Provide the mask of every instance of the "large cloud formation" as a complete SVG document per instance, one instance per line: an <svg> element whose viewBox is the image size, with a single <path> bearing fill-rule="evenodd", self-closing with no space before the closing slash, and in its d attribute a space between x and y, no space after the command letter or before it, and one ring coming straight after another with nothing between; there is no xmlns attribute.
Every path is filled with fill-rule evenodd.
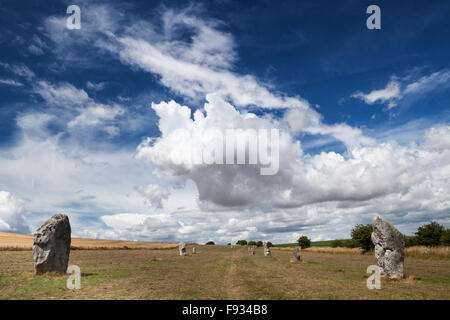
<svg viewBox="0 0 450 320"><path fill-rule="evenodd" d="M448 183L449 150L447 141L450 137L449 126L442 126L433 128L426 132L423 142L418 145L406 147L398 144L394 141L349 147L344 155L333 152L323 152L314 156L304 153L300 143L285 129L280 135L280 159L279 172L273 176L262 176L254 167L247 165L185 165L181 158L189 154L185 150L192 150L214 138L207 135L209 129L218 129L224 131L229 128L254 129L275 127L279 128L288 127L282 121L268 117L262 118L250 113L241 113L217 96L208 96L204 114L198 109L191 119L190 109L174 102L155 104L151 105L160 118L159 125L162 134L159 138L147 140L139 146L137 157L151 162L156 168L155 174L173 179L192 180L196 182L199 192L199 198L202 203L224 208L246 207L250 206L265 209L300 207L309 204L333 201L350 201L359 202L395 194L404 195L425 182L429 183L429 187L436 192ZM188 134L181 137L178 133L181 128ZM434 198L437 204L445 199Z"/></svg>

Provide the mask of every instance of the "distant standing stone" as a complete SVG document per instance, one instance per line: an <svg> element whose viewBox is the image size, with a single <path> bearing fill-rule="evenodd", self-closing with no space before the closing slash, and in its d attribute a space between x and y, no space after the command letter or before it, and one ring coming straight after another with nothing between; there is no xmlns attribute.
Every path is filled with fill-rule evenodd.
<svg viewBox="0 0 450 320"><path fill-rule="evenodd" d="M192 253L195 254L196 252L196 247L193 247L192 249Z"/></svg>
<svg viewBox="0 0 450 320"><path fill-rule="evenodd" d="M268 246L268 242L264 242L264 255L266 256L270 256L271 254L270 247Z"/></svg>
<svg viewBox="0 0 450 320"><path fill-rule="evenodd" d="M35 232L32 253L34 261L34 265L36 274L42 274L48 272L66 273L70 254L71 236L71 229L68 216L64 214L56 214L49 219Z"/></svg>
<svg viewBox="0 0 450 320"><path fill-rule="evenodd" d="M295 247L293 251L293 255L292 259L293 263L295 263L300 261L300 256L298 247Z"/></svg>
<svg viewBox="0 0 450 320"><path fill-rule="evenodd" d="M375 246L375 256L378 266L380 267L382 276L387 276L391 279L400 279L404 277L404 273L403 269L404 265L404 246L405 248L404 236L392 225L380 216L377 216L373 221L372 225L373 227L373 232L371 236L373 242Z"/></svg>
<svg viewBox="0 0 450 320"><path fill-rule="evenodd" d="M184 242L180 242L179 245L179 252L180 256L185 256L186 254L186 246Z"/></svg>
<svg viewBox="0 0 450 320"><path fill-rule="evenodd" d="M251 248L251 252L250 250L251 255L255 255L255 247L254 244Z"/></svg>

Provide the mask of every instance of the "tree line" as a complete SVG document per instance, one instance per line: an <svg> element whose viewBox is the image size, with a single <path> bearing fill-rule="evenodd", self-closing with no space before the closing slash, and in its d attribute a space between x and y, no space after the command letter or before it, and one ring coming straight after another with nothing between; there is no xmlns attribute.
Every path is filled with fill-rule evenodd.
<svg viewBox="0 0 450 320"><path fill-rule="evenodd" d="M430 223L420 226L413 236L404 236L406 247L417 246L450 246L450 229L446 228L434 221L431 221ZM350 239L339 239L331 241L331 247L361 248L365 251L369 251L374 249L374 245L371 238L373 228L371 224L364 225L362 224L356 224L352 230ZM311 247L311 241L307 236L303 235L297 239L297 245L303 249ZM262 247L264 242L260 241L256 241L238 240L235 245L244 245ZM269 247L273 246L272 242L268 242Z"/></svg>
<svg viewBox="0 0 450 320"><path fill-rule="evenodd" d="M418 246L450 246L450 229L448 229L434 221L430 222L430 223L420 226L413 236L404 236L405 240L405 247ZM373 229L371 224L364 225L358 224L351 230L351 239L338 240L334 240L331 245L333 247L347 247L351 248L360 247L365 251L369 251L374 248L374 244L372 243L371 236Z"/></svg>
<svg viewBox="0 0 450 320"><path fill-rule="evenodd" d="M261 241L254 241L252 240L247 242L247 240L238 240L236 243L236 245L243 245L254 246L261 247L263 246L263 242ZM268 241L267 244L270 248L271 247L273 246L272 242Z"/></svg>

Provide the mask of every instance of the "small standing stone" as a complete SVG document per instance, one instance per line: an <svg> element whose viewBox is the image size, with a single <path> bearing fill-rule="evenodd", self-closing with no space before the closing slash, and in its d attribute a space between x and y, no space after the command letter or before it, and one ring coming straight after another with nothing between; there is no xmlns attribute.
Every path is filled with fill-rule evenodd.
<svg viewBox="0 0 450 320"><path fill-rule="evenodd" d="M180 256L185 256L186 254L186 246L184 242L180 242L179 245L179 252Z"/></svg>
<svg viewBox="0 0 450 320"><path fill-rule="evenodd" d="M196 252L196 247L193 247L192 249L192 253L195 254Z"/></svg>
<svg viewBox="0 0 450 320"><path fill-rule="evenodd" d="M254 244L251 248L251 255L255 255L255 247Z"/></svg>
<svg viewBox="0 0 450 320"><path fill-rule="evenodd" d="M404 236L392 225L380 216L377 216L373 221L372 225L373 227L373 231L371 237L375 247L375 256L377 263L381 270L381 275L386 276L390 279L400 279L404 277L404 273L403 269L404 265L404 246L405 248Z"/></svg>
<svg viewBox="0 0 450 320"><path fill-rule="evenodd" d="M269 248L268 243L267 241L265 242L264 243L264 255L267 256L271 256L270 246Z"/></svg>
<svg viewBox="0 0 450 320"><path fill-rule="evenodd" d="M300 256L298 247L295 247L293 251L293 256L291 258L291 263L295 263L300 262Z"/></svg>
<svg viewBox="0 0 450 320"><path fill-rule="evenodd" d="M66 273L70 254L71 236L71 229L68 216L64 214L56 214L49 219L35 232L32 253L34 261L34 265L36 274L42 274L48 272Z"/></svg>

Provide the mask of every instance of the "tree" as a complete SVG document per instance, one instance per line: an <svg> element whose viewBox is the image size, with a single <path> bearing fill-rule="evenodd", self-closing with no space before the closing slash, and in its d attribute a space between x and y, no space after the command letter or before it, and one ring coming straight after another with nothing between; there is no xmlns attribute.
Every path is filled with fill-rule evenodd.
<svg viewBox="0 0 450 320"><path fill-rule="evenodd" d="M404 237L405 243L405 247L409 247L416 246L418 245L418 241L416 236L406 236Z"/></svg>
<svg viewBox="0 0 450 320"><path fill-rule="evenodd" d="M243 245L241 246L247 245L247 241L245 240L239 240L235 243L238 245Z"/></svg>
<svg viewBox="0 0 450 320"><path fill-rule="evenodd" d="M309 238L306 236L300 236L298 240L297 239L298 244L302 249L309 248L311 246L311 242Z"/></svg>
<svg viewBox="0 0 450 320"><path fill-rule="evenodd" d="M362 248L364 252L371 251L374 247L374 245L371 239L371 235L373 231L372 225L370 224L365 225L359 224L352 229L351 234L352 239L356 244Z"/></svg>
<svg viewBox="0 0 450 320"><path fill-rule="evenodd" d="M430 246L438 246L440 243L441 238L442 234L445 230L444 226L441 225L436 222L433 221L428 224L422 226L417 229L419 230L415 233L417 238L417 241L419 245Z"/></svg>
<svg viewBox="0 0 450 320"><path fill-rule="evenodd" d="M331 243L331 247L335 248L338 247L343 247L343 241L338 239L334 240Z"/></svg>
<svg viewBox="0 0 450 320"><path fill-rule="evenodd" d="M209 241L205 244L208 245L214 245L216 244L212 241Z"/></svg>
<svg viewBox="0 0 450 320"><path fill-rule="evenodd" d="M263 242L261 241L257 241L256 244L257 247L262 247L263 246Z"/></svg>
<svg viewBox="0 0 450 320"><path fill-rule="evenodd" d="M441 235L440 244L446 246L450 246L450 229L446 229Z"/></svg>
<svg viewBox="0 0 450 320"><path fill-rule="evenodd" d="M256 242L252 240L253 241L249 241L248 244L249 246L253 246L256 245Z"/></svg>
<svg viewBox="0 0 450 320"><path fill-rule="evenodd" d="M346 240L342 240L342 243L343 247L350 248L354 248L358 247L358 245L355 240L351 239L344 239Z"/></svg>
<svg viewBox="0 0 450 320"><path fill-rule="evenodd" d="M273 246L272 242L268 241L267 243L267 247L273 247Z"/></svg>

